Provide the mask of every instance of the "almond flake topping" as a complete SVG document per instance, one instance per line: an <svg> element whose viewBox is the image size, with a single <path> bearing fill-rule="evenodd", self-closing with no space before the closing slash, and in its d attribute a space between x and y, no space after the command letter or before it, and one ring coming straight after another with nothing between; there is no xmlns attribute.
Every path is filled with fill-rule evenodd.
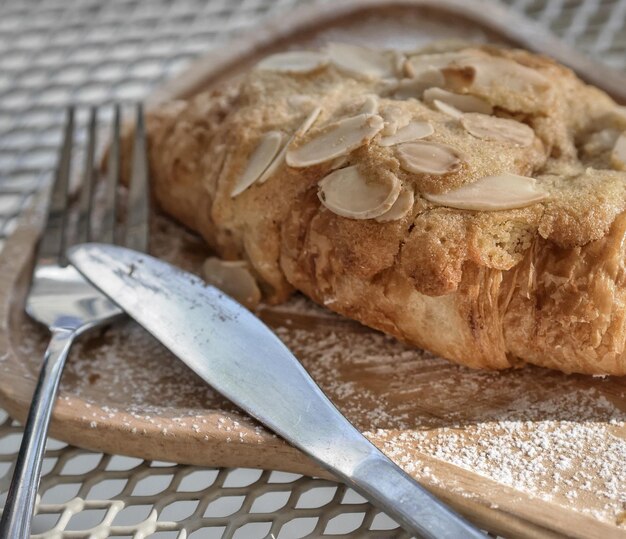
<svg viewBox="0 0 626 539"><path fill-rule="evenodd" d="M549 196L547 192L538 187L536 179L529 177L506 173L488 176L454 190L441 194L423 194L424 198L437 204L454 208L481 211L497 211L525 207L545 199Z"/></svg>
<svg viewBox="0 0 626 539"><path fill-rule="evenodd" d="M319 164L349 153L365 144L383 128L383 120L379 115L361 114L356 116L341 120L324 128L311 139L289 150L286 157L287 164L292 167L301 168Z"/></svg>
<svg viewBox="0 0 626 539"><path fill-rule="evenodd" d="M400 193L401 183L397 177L388 171L381 173L374 179L365 179L361 174L356 166L351 166L332 172L319 182L318 197L324 206L338 215L354 219L368 219L377 217L387 212L394 204Z"/></svg>
<svg viewBox="0 0 626 539"><path fill-rule="evenodd" d="M626 131L624 131L617 139L613 148L611 156L612 166L617 169L626 171Z"/></svg>
<svg viewBox="0 0 626 539"><path fill-rule="evenodd" d="M321 127L324 127L333 123L362 114L368 114L372 115L378 113L379 103L379 96L376 94L365 94L363 95L359 95L346 102L342 102L332 113L331 117L322 123Z"/></svg>
<svg viewBox="0 0 626 539"><path fill-rule="evenodd" d="M458 170L464 160L460 152L451 146L439 143L422 141L401 144L397 148L397 155L399 159L401 167L408 172L419 173L425 173L435 175L440 175L450 173Z"/></svg>
<svg viewBox="0 0 626 539"><path fill-rule="evenodd" d="M435 98L432 103L433 107L439 111L455 119L459 119L463 116L463 112L453 106L446 103Z"/></svg>
<svg viewBox="0 0 626 539"><path fill-rule="evenodd" d="M348 155L344 155L334 159L330 164L330 170L334 170L345 167L348 163L349 159Z"/></svg>
<svg viewBox="0 0 626 539"><path fill-rule="evenodd" d="M430 122L418 121L412 121L404 127L397 130L395 134L381 138L378 145L385 147L391 146L402 143L409 142L427 137L434 133L434 129Z"/></svg>
<svg viewBox="0 0 626 539"><path fill-rule="evenodd" d="M277 131L270 131L263 136L256 148L249 158L247 166L241 175L237 180L231 192L231 197L235 197L243 192L259 178L272 162L281 148L284 137L282 133Z"/></svg>
<svg viewBox="0 0 626 539"><path fill-rule="evenodd" d="M258 180L259 183L262 184L275 174L279 167L284 163L289 145L298 137L303 135L312 127L322 110L322 108L318 106L311 111L304 121L283 147L281 150Z"/></svg>
<svg viewBox="0 0 626 539"><path fill-rule="evenodd" d="M414 195L413 190L403 189L391 208L383 214L375 218L377 222L388 222L398 220L405 216L412 208L414 203Z"/></svg>
<svg viewBox="0 0 626 539"><path fill-rule="evenodd" d="M243 261L226 261L213 257L209 257L204 263L202 269L202 274L205 281L210 284L220 289L227 294L243 305L251 309L255 308L259 303L261 299L261 293L256 281L249 269L247 262Z"/></svg>
<svg viewBox="0 0 626 539"><path fill-rule="evenodd" d="M364 98L362 103L359 108L358 114L378 114L378 96L373 94L367 94Z"/></svg>
<svg viewBox="0 0 626 539"><path fill-rule="evenodd" d="M462 112L474 112L486 114L492 114L493 108L489 103L482 99L471 95L456 94L439 88L430 88L424 91L423 98L426 103L433 103L434 100L438 100L457 109Z"/></svg>
<svg viewBox="0 0 626 539"><path fill-rule="evenodd" d="M495 87L505 88L509 91L517 93L543 93L550 89L550 81L539 71L523 65L511 59L488 56L476 56L463 58L443 71L447 83L455 87L465 89L471 88L482 93L491 93ZM467 69L472 70L468 77Z"/></svg>
<svg viewBox="0 0 626 539"><path fill-rule="evenodd" d="M421 99L425 90L432 87L442 87L445 83L445 79L440 70L432 68L428 68L411 78L402 80L394 84L392 91L392 96L397 99L408 99L410 98Z"/></svg>
<svg viewBox="0 0 626 539"><path fill-rule="evenodd" d="M394 135L398 129L405 127L410 121L410 115L405 112L401 107L393 105L388 105L381 110L380 114L384 121L384 125L380 133L383 137Z"/></svg>
<svg viewBox="0 0 626 539"><path fill-rule="evenodd" d="M289 52L278 53L267 57L261 60L257 65L257 69L285 73L308 73L323 67L328 64L329 60L327 56L319 52L309 51L287 51Z"/></svg>
<svg viewBox="0 0 626 539"><path fill-rule="evenodd" d="M480 139L510 143L516 146L527 147L532 144L535 136L532 128L525 124L509 119L502 118L476 113L468 113L462 115L461 122L468 133Z"/></svg>
<svg viewBox="0 0 626 539"><path fill-rule="evenodd" d="M452 62L460 60L477 53L453 51L448 52L421 54L414 55L409 57L406 66L408 74L413 77L417 77L426 71L438 70L447 66Z"/></svg>
<svg viewBox="0 0 626 539"><path fill-rule="evenodd" d="M364 77L369 79L392 78L396 76L397 55L390 51L383 51L346 43L330 43L326 46L325 51L330 59L331 63L341 70L352 76L359 77Z"/></svg>

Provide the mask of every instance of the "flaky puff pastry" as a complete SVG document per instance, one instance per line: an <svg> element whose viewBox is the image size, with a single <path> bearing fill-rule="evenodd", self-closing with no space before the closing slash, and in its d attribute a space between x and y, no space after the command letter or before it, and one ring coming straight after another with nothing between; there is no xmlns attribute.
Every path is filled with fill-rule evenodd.
<svg viewBox="0 0 626 539"><path fill-rule="evenodd" d="M157 107L148 114L150 164L156 199L164 211L201 235L222 259L247 261L268 302L280 303L296 290L330 309L458 363L475 368L502 369L529 363L568 372L626 375L626 288L625 284L626 178L616 147L626 124L626 114L604 93L581 82L571 71L548 59L518 50L471 46L390 56L395 75L348 69L325 51L317 64L307 56L305 69L283 69L281 59L252 70L223 88ZM232 196L264 136L273 131L285 151L299 149L332 130L340 120L360 114L378 115L380 131L338 156L302 167L295 154L277 153L272 173ZM321 188L325 177L350 166L367 185L388 180L411 196L408 205L390 219L339 215ZM530 179L543 196L518 207L480 209L451 207L437 198L494 176L508 174ZM444 172L419 171L403 162L398 144L382 144L381 140L410 122L433 126L420 140L454 149L459 161ZM509 139L468 128L468 114L516 121L523 140ZM433 86L451 94L476 97L481 103L466 103L437 90L428 92L429 76ZM315 117L310 128L297 132L312 111Z"/></svg>

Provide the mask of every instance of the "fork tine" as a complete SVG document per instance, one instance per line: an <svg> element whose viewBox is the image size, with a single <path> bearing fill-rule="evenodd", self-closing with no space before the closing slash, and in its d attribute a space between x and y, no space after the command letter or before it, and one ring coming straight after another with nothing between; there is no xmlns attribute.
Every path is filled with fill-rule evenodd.
<svg viewBox="0 0 626 539"><path fill-rule="evenodd" d="M117 188L119 182L120 168L120 105L116 104L114 108L114 118L112 130L112 140L107 165L107 174L104 199L104 205L105 211L102 222L102 226L97 237L93 240L105 243L115 243L115 235Z"/></svg>
<svg viewBox="0 0 626 539"><path fill-rule="evenodd" d="M96 140L97 109L95 106L90 108L88 127L88 138L84 166L81 195L79 203L79 214L75 239L75 243L82 243L90 241L92 233L91 215L93 206L95 172L94 167Z"/></svg>
<svg viewBox="0 0 626 539"><path fill-rule="evenodd" d="M67 110L64 131L64 135L61 153L56 171L50 198L47 220L39 245L37 255L39 263L58 263L66 266L65 247L67 234L66 229L69 183L74 131L74 109L71 105Z"/></svg>
<svg viewBox="0 0 626 539"><path fill-rule="evenodd" d="M140 251L148 251L149 229L149 211L150 205L146 134L142 103L138 103L136 107L136 119L134 139L131 177L128 196L125 246Z"/></svg>

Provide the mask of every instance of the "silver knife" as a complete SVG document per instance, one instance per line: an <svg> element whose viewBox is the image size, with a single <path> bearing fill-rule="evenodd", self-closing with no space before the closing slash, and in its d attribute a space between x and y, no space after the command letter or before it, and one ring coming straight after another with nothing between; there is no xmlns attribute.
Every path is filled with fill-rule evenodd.
<svg viewBox="0 0 626 539"><path fill-rule="evenodd" d="M444 539L486 538L484 534L428 492L370 443L333 405L286 346L255 316L235 301L199 278L153 257L121 247L101 244L85 244L71 249L68 255L71 262L87 279L108 296L212 387L270 429L301 450L398 521L403 528L422 537Z"/></svg>

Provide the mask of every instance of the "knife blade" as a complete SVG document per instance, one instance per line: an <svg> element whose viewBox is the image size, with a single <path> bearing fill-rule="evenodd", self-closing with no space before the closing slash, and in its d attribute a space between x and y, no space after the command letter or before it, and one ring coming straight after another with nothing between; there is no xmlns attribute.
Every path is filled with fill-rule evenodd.
<svg viewBox="0 0 626 539"><path fill-rule="evenodd" d="M242 409L305 453L396 519L407 530L427 538L485 538L482 533L422 487L374 446L339 412L281 340L254 315L218 289L207 284L199 278L153 257L118 246L99 244L83 244L68 251L69 260L84 276L125 311L211 386Z"/></svg>

